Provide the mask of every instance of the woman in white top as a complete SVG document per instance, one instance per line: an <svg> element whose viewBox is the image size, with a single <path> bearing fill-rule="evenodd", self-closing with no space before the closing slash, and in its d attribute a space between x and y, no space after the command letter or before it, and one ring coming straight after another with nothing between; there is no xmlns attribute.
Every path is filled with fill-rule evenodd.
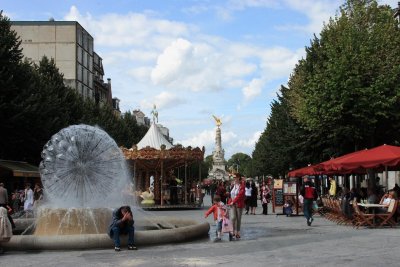
<svg viewBox="0 0 400 267"><path fill-rule="evenodd" d="M245 205L245 187L244 183L242 183L240 174L236 174L235 179L235 183L231 191L231 200L229 204L232 208L232 220L234 236L238 239L240 238L241 220L243 209Z"/></svg>
<svg viewBox="0 0 400 267"><path fill-rule="evenodd" d="M34 199L33 194L34 196L32 189L30 187L30 183L26 184L25 193L24 210L27 218L29 212L30 213L33 209L33 205Z"/></svg>
<svg viewBox="0 0 400 267"><path fill-rule="evenodd" d="M244 214L248 215L250 206L251 199L252 193L252 188L249 181L247 181L245 185L245 205L246 213Z"/></svg>

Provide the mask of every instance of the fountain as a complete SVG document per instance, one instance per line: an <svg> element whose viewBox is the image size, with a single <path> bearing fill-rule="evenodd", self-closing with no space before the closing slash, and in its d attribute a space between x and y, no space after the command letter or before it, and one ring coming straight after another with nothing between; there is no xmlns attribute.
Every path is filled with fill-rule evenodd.
<svg viewBox="0 0 400 267"><path fill-rule="evenodd" d="M85 125L75 125L64 129L52 136L51 140L45 145L42 154L42 161L39 168L47 202L36 210L35 230L32 235L26 235L14 236L5 247L12 249L26 250L39 249L72 249L109 248L113 246L113 242L106 234L111 218L113 209L123 205L133 206L136 211L135 198L129 197L124 193L131 180L124 156L113 139L104 131L96 127ZM206 235L209 229L209 224L175 218L150 216L146 218L135 218L138 214L134 212L136 229L159 229L155 231L135 231L135 244L144 245L183 241Z"/></svg>

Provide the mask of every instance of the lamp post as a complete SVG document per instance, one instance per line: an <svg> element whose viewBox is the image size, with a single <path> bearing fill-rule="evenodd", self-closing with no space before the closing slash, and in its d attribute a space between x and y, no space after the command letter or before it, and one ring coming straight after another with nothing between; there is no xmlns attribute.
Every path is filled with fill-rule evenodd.
<svg viewBox="0 0 400 267"><path fill-rule="evenodd" d="M237 163L233 163L233 166L236 165L236 172L239 173L239 166L241 166Z"/></svg>

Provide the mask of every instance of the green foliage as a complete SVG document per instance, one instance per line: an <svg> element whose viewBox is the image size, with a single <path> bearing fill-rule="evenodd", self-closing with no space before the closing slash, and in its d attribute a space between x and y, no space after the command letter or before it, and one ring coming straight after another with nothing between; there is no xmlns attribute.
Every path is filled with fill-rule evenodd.
<svg viewBox="0 0 400 267"><path fill-rule="evenodd" d="M385 6L378 6L376 1L349 0L341 8L340 16L330 21L321 32L320 38L314 37L310 47L306 48L306 58L300 61L289 81L291 108L292 113L300 124L322 136L323 131L330 145L336 148L334 152L340 154L364 147L370 147L385 143L392 143L398 141L396 134L399 128L400 60L399 54L400 40L400 31L391 9Z"/></svg>
<svg viewBox="0 0 400 267"><path fill-rule="evenodd" d="M300 127L297 122L293 119L289 112L287 97L288 89L282 86L280 91L281 95L278 95L278 100L273 101L271 105L271 113L265 129L257 143L252 155L253 159L253 168L255 175L265 175L270 174L275 177L284 176L288 169L301 166L311 159L309 152L305 149L309 144L307 138L310 137L309 133Z"/></svg>
<svg viewBox="0 0 400 267"><path fill-rule="evenodd" d="M9 19L3 16L0 11L0 117L1 124L0 133L0 158L12 160L24 160L35 164L39 163L41 150L51 136L63 128L70 125L83 123L91 125L96 125L107 131L116 141L118 145L130 147L141 139L147 130L145 126L138 126L134 118L130 112L125 113L122 118L115 114L111 107L106 105L100 106L89 100L85 101L78 95L76 91L64 85L63 76L56 66L53 59L44 58L36 65L26 61L22 61L23 55L20 46L21 42L15 32L10 27Z"/></svg>
<svg viewBox="0 0 400 267"><path fill-rule="evenodd" d="M336 17L331 19L324 27L319 37L314 36L306 50L306 55L295 67L288 83L288 88L282 87L280 96L271 105L271 113L265 129L257 143L252 155L254 168L257 174L284 175L289 170L320 162L361 148L377 146L384 143L391 144L399 144L400 116L400 31L398 23L393 17L393 10L387 6L380 6L374 0L347 0Z"/></svg>
<svg viewBox="0 0 400 267"><path fill-rule="evenodd" d="M252 164L252 158L248 155L244 153L239 152L232 155L230 159L228 160L227 164L228 168L236 172L237 171L247 177L249 177L253 175Z"/></svg>

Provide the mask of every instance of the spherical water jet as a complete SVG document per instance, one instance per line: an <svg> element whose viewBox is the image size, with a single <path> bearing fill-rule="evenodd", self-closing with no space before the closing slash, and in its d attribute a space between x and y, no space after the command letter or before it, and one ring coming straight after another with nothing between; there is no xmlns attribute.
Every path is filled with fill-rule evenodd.
<svg viewBox="0 0 400 267"><path fill-rule="evenodd" d="M56 207L114 207L124 201L121 193L130 180L129 172L123 154L113 139L104 131L98 128L86 125L75 125L64 129L52 136L51 140L45 145L42 154L42 161L39 168L43 185L50 204Z"/></svg>
<svg viewBox="0 0 400 267"><path fill-rule="evenodd" d="M134 205L134 197L127 198L124 194L126 188L131 182L130 176L124 156L113 139L105 132L98 128L86 125L75 125L64 129L52 136L51 140L45 145L42 154L42 161L39 168L47 202L37 210L37 217L35 231L33 236L15 236L4 246L10 249L62 249L103 248L112 246L112 240L105 234L111 218L112 209L122 205ZM180 242L207 234L209 229L209 223L199 223L189 220L159 217L141 221L142 226L149 223L168 229L153 231L137 231L135 238L136 244L143 245L158 244L172 242Z"/></svg>

